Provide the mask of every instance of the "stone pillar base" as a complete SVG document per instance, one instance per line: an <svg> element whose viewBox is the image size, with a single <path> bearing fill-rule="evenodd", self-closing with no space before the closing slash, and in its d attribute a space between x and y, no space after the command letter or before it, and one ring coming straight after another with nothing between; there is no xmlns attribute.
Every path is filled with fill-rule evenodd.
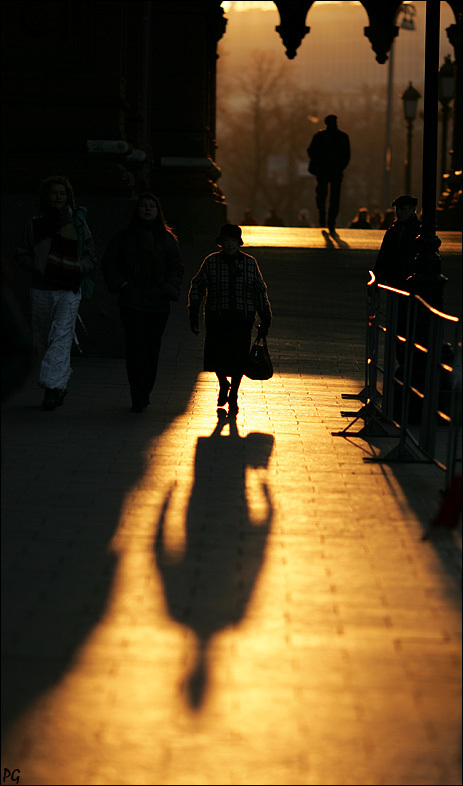
<svg viewBox="0 0 463 786"><path fill-rule="evenodd" d="M211 234L215 237L221 225L227 221L227 207L224 196L215 182L220 175L220 170L210 157L177 157L161 157L160 167L153 178L157 192L161 200L167 223L182 237L178 239L190 240L196 235Z"/></svg>

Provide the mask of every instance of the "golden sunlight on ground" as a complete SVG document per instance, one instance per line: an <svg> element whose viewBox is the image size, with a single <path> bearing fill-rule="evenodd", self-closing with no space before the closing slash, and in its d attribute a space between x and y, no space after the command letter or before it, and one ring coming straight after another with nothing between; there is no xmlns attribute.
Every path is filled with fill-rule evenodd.
<svg viewBox="0 0 463 786"><path fill-rule="evenodd" d="M383 554L365 548L363 529L376 530L381 544L393 519L397 520L397 549L387 560L403 560L400 532L404 525L416 529L416 519L390 469L362 464L358 446L330 435L341 407L341 392L358 387L353 380L325 377L311 382L299 375L276 375L267 383L244 381L237 421L221 417L210 426L218 389L212 375L200 374L185 412L147 448L145 473L127 495L111 547L119 562L107 610L74 658L65 678L45 695L15 724L5 746L5 761L20 761L22 771L34 774L26 783L125 784L239 784L385 783L390 763L419 756L429 742L403 686L402 666L393 645L390 617L377 571L379 565L386 586L388 569ZM427 600L397 624L408 631L432 622ZM336 593L339 586L347 597L348 623ZM394 591L414 594L413 576ZM329 383L332 395L329 407L323 394ZM330 556L336 541L335 576ZM280 399L279 418L272 416ZM351 770L353 780L341 780Z"/></svg>
<svg viewBox="0 0 463 786"><path fill-rule="evenodd" d="M275 247L315 249L344 247L349 249L349 244L344 238L349 237L354 240L353 232L355 232L355 248L361 247L379 249L384 232L373 230L368 232L359 230L342 230L335 236L330 236L328 231L317 228L291 227L244 226L242 228L243 241L246 246L255 247Z"/></svg>
<svg viewBox="0 0 463 786"><path fill-rule="evenodd" d="M278 248L301 248L306 249L309 257L312 250L327 248L336 250L341 249L347 250L351 248L363 251L378 251L384 236L384 230L361 230L340 228L335 235L330 235L328 231L320 228L251 226L242 225L242 233L244 245L253 248L263 247ZM441 240L440 254L461 255L461 232L438 232Z"/></svg>

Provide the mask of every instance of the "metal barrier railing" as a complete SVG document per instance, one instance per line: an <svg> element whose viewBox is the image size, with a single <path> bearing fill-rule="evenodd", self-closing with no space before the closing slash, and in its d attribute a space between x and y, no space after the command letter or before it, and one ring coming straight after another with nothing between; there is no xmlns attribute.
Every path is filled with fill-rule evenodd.
<svg viewBox="0 0 463 786"><path fill-rule="evenodd" d="M365 366L365 386L357 396L346 394L342 398L357 398L365 402L358 412L341 412L344 417L354 416L354 420L343 431L331 433L340 436L383 436L399 439L397 446L385 456L371 457L364 460L385 462L430 461L445 471L446 488L450 485L455 469L458 435L461 422L459 407L461 403L461 322L458 317L446 314L431 306L419 296L399 289L376 283L374 275L371 270L367 288L367 320ZM453 360L442 359L443 347L450 345L454 350ZM355 433L349 430L360 419L364 420L364 427ZM382 376L382 391L378 390L378 378ZM436 442L438 434L440 438L438 451Z"/></svg>

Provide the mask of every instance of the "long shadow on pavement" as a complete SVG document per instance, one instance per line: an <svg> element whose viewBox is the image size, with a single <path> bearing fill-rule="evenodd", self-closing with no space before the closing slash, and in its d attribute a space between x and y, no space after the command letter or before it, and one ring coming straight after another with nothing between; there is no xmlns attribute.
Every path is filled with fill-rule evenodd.
<svg viewBox="0 0 463 786"><path fill-rule="evenodd" d="M340 248L346 249L350 248L349 244L345 241L341 239L339 235L336 233L331 234L325 230L322 230L322 234L324 237L327 248L334 248L337 246Z"/></svg>
<svg viewBox="0 0 463 786"><path fill-rule="evenodd" d="M103 359L93 359L93 369L79 393L70 395L60 412L42 413L15 401L2 408L2 490L3 712L4 730L33 700L57 683L66 671L74 654L104 613L113 581L116 559L108 549L116 529L126 493L144 474L144 452L149 442L162 433L177 416L184 413L201 363L175 367L177 391L167 412L160 417L137 418L110 404L121 388L120 373L112 388ZM243 478L248 455L250 467L253 451L246 441L234 433L225 437L218 431L197 444L195 484L187 516L188 543L181 567L167 564L163 547L163 517L159 522L157 559L171 615L197 633L199 661L190 679L190 700L193 707L201 705L207 678L207 651L214 633L242 619L260 569L271 520L270 500L268 520L256 528L250 520L245 505ZM343 333L341 345L363 341L364 287L373 255L335 249L312 254L302 249L259 249L256 254L267 282L275 316L275 335L286 338L290 351L287 357L288 368L295 362L294 346L301 337L318 346L320 335L337 327ZM224 451L220 468L221 488L230 488L230 498L237 502L226 507L219 498L206 518L204 514L204 489L218 477L219 465L212 459L217 442ZM216 562L201 562L201 539L215 544L219 525L221 539ZM232 603L230 589L240 558L243 565L241 591ZM205 608L190 594L193 589L207 602ZM18 401L31 401L30 389L20 394ZM413 501L416 492L403 487L405 495ZM194 267L201 261L203 253L195 255ZM298 372L311 373L303 364ZM338 373L335 363L329 373ZM353 358L349 350L346 363Z"/></svg>
<svg viewBox="0 0 463 786"><path fill-rule="evenodd" d="M185 548L180 561L171 561L166 544L165 522L171 491L167 494L157 529L155 548L156 564L163 583L168 610L172 618L195 633L197 645L192 672L186 676L186 698L194 710L201 706L207 689L209 648L213 636L231 625L237 625L244 616L264 560L266 545L272 522L273 511L269 488L264 480L260 489L266 501L265 514L256 522L252 520L246 496L246 467L266 468L272 452L274 439L272 435L263 433L249 433L245 438L239 435L234 417L228 418L224 410L219 409L217 425L210 436L198 438L195 457L194 482L186 516L185 529ZM228 422L231 428L228 436L222 433Z"/></svg>
<svg viewBox="0 0 463 786"><path fill-rule="evenodd" d="M184 339L187 322L186 299L190 279L210 247L201 244L184 247L185 275L182 300L172 310L162 345L158 378L164 374L168 402L157 406L158 382L153 393L151 410L140 416L129 412L129 395L124 358L74 357L74 372L64 406L52 413L40 411L41 393L34 376L2 406L2 737L6 737L13 721L64 676L76 652L104 614L113 583L118 558L110 549L127 493L145 473L145 449L186 409L200 366L201 347Z"/></svg>
<svg viewBox="0 0 463 786"><path fill-rule="evenodd" d="M416 456L416 461L388 461L388 456L397 447L398 439L386 436L381 437L372 435L355 436L367 424L360 418L352 432L347 431L344 437L364 453L364 460L373 462L381 467L384 478L389 487L391 496L395 497L398 505L404 505L404 517L412 510L419 523L418 537L429 542L440 561L444 572L453 579L456 601L461 597L461 535L447 527L433 528L432 523L441 503L445 486L445 473L417 450L406 450L411 454ZM394 432L393 428L385 425L385 431Z"/></svg>
<svg viewBox="0 0 463 786"><path fill-rule="evenodd" d="M74 655L103 615L112 586L117 560L109 547L117 527L126 493L143 476L145 467L144 452L147 445L167 428L172 420L184 411L196 378L196 369L177 369L176 391L169 406L156 416L156 395L148 413L136 415L129 411L126 392L125 369L122 362L85 358L81 362L82 374L77 365L65 406L54 412L44 412L31 403L41 396L33 381L2 409L2 716L4 736L16 718L63 677Z"/></svg>

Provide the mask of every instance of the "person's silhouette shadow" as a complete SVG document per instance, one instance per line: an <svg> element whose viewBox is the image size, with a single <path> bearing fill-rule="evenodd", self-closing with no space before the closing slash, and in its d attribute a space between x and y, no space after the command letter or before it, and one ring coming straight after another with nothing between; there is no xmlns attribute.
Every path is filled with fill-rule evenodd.
<svg viewBox="0 0 463 786"><path fill-rule="evenodd" d="M340 248L350 248L349 244L345 241L341 239L337 232L329 232L325 230L322 230L322 234L324 237L327 248L335 248L335 244Z"/></svg>
<svg viewBox="0 0 463 786"><path fill-rule="evenodd" d="M256 522L251 513L246 495L246 467L266 469L273 447L273 435L261 433L252 433L243 438L239 435L235 418L228 418L224 410L218 410L218 423L211 436L198 438L195 457L194 483L186 514L184 551L179 561L173 560L167 547L166 520L172 489L167 494L160 517L155 545L156 563L163 582L166 601L170 615L178 622L189 627L197 636L197 646L194 667L186 682L188 700L193 709L198 709L204 700L208 677L208 647L213 636L230 625L237 625L244 616L263 562L273 511L269 489L266 482L259 477L260 509L264 511ZM229 435L221 434L227 423L231 426Z"/></svg>

